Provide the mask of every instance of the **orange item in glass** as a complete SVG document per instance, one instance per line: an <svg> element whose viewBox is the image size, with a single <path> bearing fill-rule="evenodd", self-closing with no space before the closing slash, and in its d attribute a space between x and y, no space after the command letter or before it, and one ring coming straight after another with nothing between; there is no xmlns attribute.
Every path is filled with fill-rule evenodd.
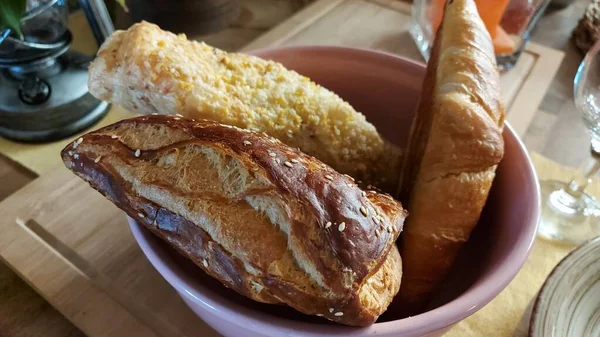
<svg viewBox="0 0 600 337"><path fill-rule="evenodd" d="M496 55L509 54L515 51L515 43L502 27L498 25L495 30L495 33L492 40L495 52Z"/></svg>
<svg viewBox="0 0 600 337"><path fill-rule="evenodd" d="M507 7L509 0L475 0L478 10L479 14L492 38L494 39L498 28Z"/></svg>
<svg viewBox="0 0 600 337"><path fill-rule="evenodd" d="M515 43L500 25L502 19L510 0L475 0L480 16L491 36L496 54L505 54L513 52L515 48ZM431 4L427 11L428 18L431 23L434 35L436 33L441 23L445 4L447 0L431 0Z"/></svg>
<svg viewBox="0 0 600 337"><path fill-rule="evenodd" d="M492 39L495 40L498 32L498 28L502 29L500 23L510 0L475 0L479 14ZM444 14L444 7L447 0L432 0L428 11L429 21L431 24L434 34L436 33L442 21L442 17ZM501 50L506 50L507 47L506 32L502 31L503 35L499 38L500 40Z"/></svg>
<svg viewBox="0 0 600 337"><path fill-rule="evenodd" d="M447 0L432 0L432 1L428 10L428 18L432 25L432 31L434 35L436 34L443 17L444 7Z"/></svg>
<svg viewBox="0 0 600 337"><path fill-rule="evenodd" d="M507 7L504 15L500 24L505 31L510 34L520 35L522 31L527 25L536 8L538 2L535 0L522 0L520 1L511 1Z"/></svg>

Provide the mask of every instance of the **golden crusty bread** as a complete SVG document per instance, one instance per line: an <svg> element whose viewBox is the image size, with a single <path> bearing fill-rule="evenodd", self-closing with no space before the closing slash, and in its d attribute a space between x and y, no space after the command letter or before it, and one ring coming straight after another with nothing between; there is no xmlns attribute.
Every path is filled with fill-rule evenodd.
<svg viewBox="0 0 600 337"><path fill-rule="evenodd" d="M401 259L395 243L407 214L399 203L389 196L370 191L362 191L348 176L340 174L316 159L265 135L208 121L197 122L174 116L158 115L128 119L87 134L64 149L61 154L66 166L144 226L167 242L209 274L239 293L260 302L286 304L306 314L319 315L342 324L360 326L371 324L384 312L399 289L401 277Z"/></svg>
<svg viewBox="0 0 600 337"><path fill-rule="evenodd" d="M127 30L114 32L102 46L89 69L89 90L97 98L108 101L132 111L147 114L158 112L166 114L181 114L185 117L210 120L251 130L264 132L319 159L338 171L386 190L394 190L398 182L400 170L400 150L383 140L375 128L365 117L334 93L278 63L245 54L228 53L201 42L190 41L183 35L176 35L162 30L154 24L143 22L134 25Z"/></svg>
<svg viewBox="0 0 600 337"><path fill-rule="evenodd" d="M472 0L451 0L447 3L443 21L434 44L425 79L417 114L413 122L402 179L400 200L407 202L407 208L410 213L401 241L401 253L403 260L403 279L399 297L403 307L412 309L412 314L421 311L435 289L446 276L460 249L467 240L478 221L504 150L502 134L504 119L504 108L500 101L499 76L491 40Z"/></svg>

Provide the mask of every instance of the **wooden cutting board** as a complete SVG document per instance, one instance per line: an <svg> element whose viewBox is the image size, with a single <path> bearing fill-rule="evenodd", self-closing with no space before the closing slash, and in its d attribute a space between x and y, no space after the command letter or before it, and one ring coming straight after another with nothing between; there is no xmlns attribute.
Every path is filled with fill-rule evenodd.
<svg viewBox="0 0 600 337"><path fill-rule="evenodd" d="M88 336L218 336L215 332L192 313L174 291L160 276L145 258L131 235L123 213L60 165L59 152L67 141L36 147L0 142L1 151L42 175L0 204L0 257L39 293ZM410 5L396 1L372 0L322 0L316 2L244 48L246 50L280 45L323 44L342 45L382 50L420 60L421 58L407 32L410 15ZM562 59L562 53L548 48L530 44L515 68L501 78L508 110L508 118L521 135L525 131ZM119 118L127 116L127 112L114 108L107 118Z"/></svg>
<svg viewBox="0 0 600 337"><path fill-rule="evenodd" d="M218 336L218 334L192 313L174 291L153 268L142 253L129 230L124 214L112 204L65 168L59 167L49 174L37 179L0 203L0 257L22 278L75 325L88 336L163 336Z"/></svg>

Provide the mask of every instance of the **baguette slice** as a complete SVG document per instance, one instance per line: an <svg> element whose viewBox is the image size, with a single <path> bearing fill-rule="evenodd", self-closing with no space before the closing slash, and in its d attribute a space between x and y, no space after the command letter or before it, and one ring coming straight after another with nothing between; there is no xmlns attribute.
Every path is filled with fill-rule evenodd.
<svg viewBox="0 0 600 337"><path fill-rule="evenodd" d="M190 41L184 36L164 31L154 24L140 22L127 30L114 32L102 46L89 69L89 91L97 98L108 101L132 111L147 114L155 113L180 114L189 118L204 119L266 133L317 158L341 173L348 174L359 180L387 191L396 189L401 169L401 153L399 148L385 141L363 115L334 93L278 63L245 54L228 53L201 42Z"/></svg>
<svg viewBox="0 0 600 337"><path fill-rule="evenodd" d="M496 168L503 156L504 146L502 135L504 119L504 109L500 100L499 77L492 42L472 0L451 0L447 3L442 25L435 40L425 79L417 114L413 122L405 164L402 175L400 200L407 201L407 208L410 213L401 242L401 253L403 260L403 283L399 297L403 307L412 309L410 315L422 311L436 288L444 280L460 249L468 239L479 219L495 175Z"/></svg>
<svg viewBox="0 0 600 337"><path fill-rule="evenodd" d="M364 192L348 177L338 173L318 160L265 135L207 121L198 122L173 116L160 115L140 117L119 122L88 134L66 147L61 154L65 165L132 217L226 286L249 298L265 303L286 304L306 314L321 315L330 320L348 325L363 326L373 323L388 306L399 289L401 277L401 258L394 243L401 231L406 213L398 202L389 196L370 191Z"/></svg>

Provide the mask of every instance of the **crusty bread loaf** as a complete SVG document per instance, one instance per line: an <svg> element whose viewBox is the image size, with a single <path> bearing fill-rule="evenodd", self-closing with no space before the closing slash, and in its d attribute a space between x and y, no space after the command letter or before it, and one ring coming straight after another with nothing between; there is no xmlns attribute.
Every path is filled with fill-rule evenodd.
<svg viewBox="0 0 600 337"><path fill-rule="evenodd" d="M407 202L408 218L401 242L401 253L403 260L403 279L399 297L403 307L412 309L411 314L421 311L435 289L444 278L452 265L460 249L468 239L479 218L495 175L495 169L503 156L504 146L502 135L505 109L500 101L499 76L491 40L472 0L451 0L447 3L443 21L434 44L425 79L417 114L413 122L405 164L403 171L400 200Z"/></svg>
<svg viewBox="0 0 600 337"><path fill-rule="evenodd" d="M352 179L335 171L318 160L265 135L207 121L198 122L174 116L158 115L125 120L88 134L66 147L61 154L66 166L144 226L167 242L209 274L239 293L260 302L286 304L306 314L318 315L343 324L361 326L372 324L387 307L399 289L401 276L401 258L394 243L401 231L406 213L398 202L386 195L359 189Z"/></svg>
<svg viewBox="0 0 600 337"><path fill-rule="evenodd" d="M114 32L102 46L89 69L89 90L94 96L139 113L181 114L185 117L210 120L247 129L264 132L319 159L339 172L386 190L395 190L401 169L399 148L387 143L365 117L334 93L278 63L245 54L228 53L200 42L188 41L186 37L161 30L158 26L144 22L134 25L127 30Z"/></svg>

